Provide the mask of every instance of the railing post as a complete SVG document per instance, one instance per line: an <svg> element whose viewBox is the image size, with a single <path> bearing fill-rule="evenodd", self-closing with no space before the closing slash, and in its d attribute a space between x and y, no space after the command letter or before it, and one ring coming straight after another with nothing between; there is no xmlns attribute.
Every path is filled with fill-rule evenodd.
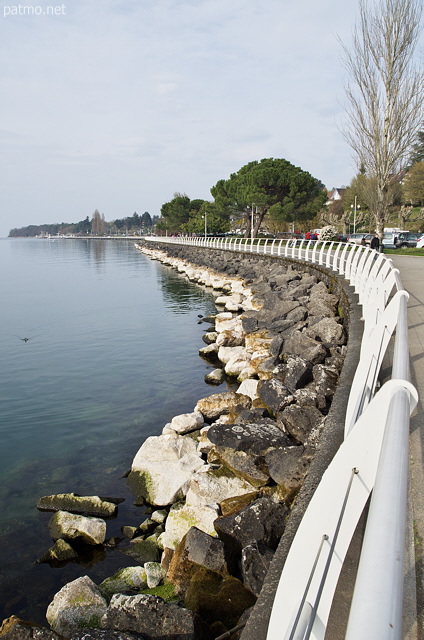
<svg viewBox="0 0 424 640"><path fill-rule="evenodd" d="M335 251L333 255L332 266L333 267L331 267L333 271L338 271L338 257L340 252L341 246L342 248L342 243L338 242Z"/></svg>

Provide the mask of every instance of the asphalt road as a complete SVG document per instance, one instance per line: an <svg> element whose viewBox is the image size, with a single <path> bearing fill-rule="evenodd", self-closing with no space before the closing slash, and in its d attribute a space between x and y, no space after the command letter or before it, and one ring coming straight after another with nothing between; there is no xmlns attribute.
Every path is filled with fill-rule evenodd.
<svg viewBox="0 0 424 640"><path fill-rule="evenodd" d="M391 255L394 264L400 271L400 276L404 287L409 293L408 311L410 364L410 377L419 394L419 399L417 407L411 417L410 440L410 501L411 523L409 557L409 571L407 564L405 589L408 596L409 589L413 589L415 576L416 596L416 615L414 620L413 611L405 611L405 622L410 621L406 625L404 636L404 640L424 640L424 454L424 416L423 409L424 387L424 257L414 256ZM414 604L411 598L406 597L405 602L410 604L412 609Z"/></svg>

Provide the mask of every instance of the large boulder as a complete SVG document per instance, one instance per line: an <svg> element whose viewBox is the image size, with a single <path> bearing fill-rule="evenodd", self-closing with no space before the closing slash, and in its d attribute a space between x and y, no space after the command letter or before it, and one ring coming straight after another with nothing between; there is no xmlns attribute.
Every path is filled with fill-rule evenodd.
<svg viewBox="0 0 424 640"><path fill-rule="evenodd" d="M302 459L305 454L305 448L300 445L296 446L292 446L282 449L275 449L268 451L265 457L271 478L278 484L283 484L289 482L292 477L299 474L299 469L303 467Z"/></svg>
<svg viewBox="0 0 424 640"><path fill-rule="evenodd" d="M226 374L231 377L238 377L242 371L249 367L251 360L251 356L247 352L243 352L245 353L236 354L226 363L224 369Z"/></svg>
<svg viewBox="0 0 424 640"><path fill-rule="evenodd" d="M61 640L64 636L60 636L53 631L39 626L29 622L24 621L13 615L2 622L0 629L0 637L4 640Z"/></svg>
<svg viewBox="0 0 424 640"><path fill-rule="evenodd" d="M313 368L313 376L315 388L317 396L324 396L324 398L329 400L334 396L338 381L338 373L334 368L321 365L315 365Z"/></svg>
<svg viewBox="0 0 424 640"><path fill-rule="evenodd" d="M258 387L259 381L254 379L244 379L240 385L237 389L237 393L243 395L248 396L252 401L259 398L258 391Z"/></svg>
<svg viewBox="0 0 424 640"><path fill-rule="evenodd" d="M243 583L255 596L259 596L261 589L274 553L271 549L262 543L254 542L256 543L245 546L242 550L240 564Z"/></svg>
<svg viewBox="0 0 424 640"><path fill-rule="evenodd" d="M228 575L230 572L230 566L234 568L233 564L224 544L220 539L209 535L192 526L177 547L172 557L167 573L167 581L174 585L177 593L185 593L194 574L201 566L222 575Z"/></svg>
<svg viewBox="0 0 424 640"><path fill-rule="evenodd" d="M274 415L289 403L293 401L292 396L292 392L281 380L274 378L270 378L272 379L260 381L257 389L259 397L265 407L267 408L271 415Z"/></svg>
<svg viewBox="0 0 424 640"><path fill-rule="evenodd" d="M214 457L219 459L237 475L248 481L251 487L244 492L253 491L253 487L261 486L267 483L270 477L264 459L265 453L272 449L290 446L292 442L275 423L268 421L257 423L225 425L216 424L212 426L207 435L215 447L208 457Z"/></svg>
<svg viewBox="0 0 424 640"><path fill-rule="evenodd" d="M212 536L216 536L216 532L214 526L214 522L219 514L219 509L217 505L210 505L192 506L179 503L172 506L166 521L165 532L160 535L159 540L160 544L165 548L175 549L189 529L194 526Z"/></svg>
<svg viewBox="0 0 424 640"><path fill-rule="evenodd" d="M224 576L201 567L193 576L186 594L184 603L187 608L197 613L210 625L217 623L224 625L224 629L231 629L237 624L240 617L244 611L255 603L257 597L237 579L231 576Z"/></svg>
<svg viewBox="0 0 424 640"><path fill-rule="evenodd" d="M199 506L214 503L219 504L222 500L239 495L254 491L254 487L247 481L236 476L228 470L224 468L211 465L206 465L192 476L187 493L186 500L186 505Z"/></svg>
<svg viewBox="0 0 424 640"><path fill-rule="evenodd" d="M215 320L215 330L219 333L225 331L230 331L234 333L239 333L241 336L242 330L242 325L240 320L238 316L233 316L233 314L229 312L225 312L216 315Z"/></svg>
<svg viewBox="0 0 424 640"><path fill-rule="evenodd" d="M227 346L220 346L218 350L218 358L223 364L227 364L230 360L236 357L247 359L250 358L246 351L246 349L242 346L237 346L233 347Z"/></svg>
<svg viewBox="0 0 424 640"><path fill-rule="evenodd" d="M289 504L297 493L303 482L311 460L311 456L310 452L306 452L304 446L296 446L292 447L288 447L282 450L271 450L266 454L265 459L271 478L278 484L278 496Z"/></svg>
<svg viewBox="0 0 424 640"><path fill-rule="evenodd" d="M208 345L215 343L218 336L218 333L214 331L208 331L210 332L206 332L202 337L202 340Z"/></svg>
<svg viewBox="0 0 424 640"><path fill-rule="evenodd" d="M72 514L64 511L58 511L51 518L48 526L51 537L55 540L61 539L72 540L78 539L88 544L94 545L101 544L105 541L106 535L106 522L99 518L90 517Z"/></svg>
<svg viewBox="0 0 424 640"><path fill-rule="evenodd" d="M120 569L114 574L103 581L98 587L101 594L105 597L109 599L116 593L128 594L132 594L136 591L139 591L147 588L147 578L145 568L140 566L133 566Z"/></svg>
<svg viewBox="0 0 424 640"><path fill-rule="evenodd" d="M201 428L204 424L203 416L198 412L192 412L178 415L173 417L170 424L171 429L172 429L179 434L182 435Z"/></svg>
<svg viewBox="0 0 424 640"><path fill-rule="evenodd" d="M220 347L215 343L212 343L207 346L199 349L199 355L205 359L209 361L216 361L218 357L218 351Z"/></svg>
<svg viewBox="0 0 424 640"><path fill-rule="evenodd" d="M160 563L156 562L146 562L144 566L146 573L147 584L148 588L155 588L161 583L164 578L166 574Z"/></svg>
<svg viewBox="0 0 424 640"><path fill-rule="evenodd" d="M246 334L245 339L245 347L248 352L252 354L257 352L257 354L262 353L269 355L269 349L272 342L274 336L272 335L265 329L256 331L254 333Z"/></svg>
<svg viewBox="0 0 424 640"><path fill-rule="evenodd" d="M39 498L37 502L37 509L44 511L66 511L78 514L105 517L111 517L115 515L117 510L117 504L109 499L100 498L99 496L82 496L72 493L65 493L46 496Z"/></svg>
<svg viewBox="0 0 424 640"><path fill-rule="evenodd" d="M148 562L155 562L159 561L161 553L157 537L153 536L146 537L148 538L138 537L132 539L127 547L120 547L120 551L126 555L130 556L135 561L139 564L143 565Z"/></svg>
<svg viewBox="0 0 424 640"><path fill-rule="evenodd" d="M312 287L310 291L310 301L306 305L308 311L310 315L325 317L334 317L336 314L338 299L334 294L330 294L326 286L323 282L319 282Z"/></svg>
<svg viewBox="0 0 424 640"><path fill-rule="evenodd" d="M195 410L201 412L207 422L212 422L222 415L226 415L235 410L245 408L250 408L251 402L250 398L234 392L229 391L219 394L213 394L205 398L199 400L196 405Z"/></svg>
<svg viewBox="0 0 424 640"><path fill-rule="evenodd" d="M101 627L125 631L133 631L150 640L156 639L177 640L210 640L210 636L206 626L198 616L189 610L166 602L157 596L141 594L132 596L115 594L112 598L108 608L101 621Z"/></svg>
<svg viewBox="0 0 424 640"><path fill-rule="evenodd" d="M343 327L335 317L325 317L305 330L305 334L314 339L328 344L337 345L343 345L346 341L346 335Z"/></svg>
<svg viewBox="0 0 424 640"><path fill-rule="evenodd" d="M283 427L294 439L294 440L303 444L307 441L310 436L315 429L319 428L324 419L322 414L316 407L306 406L290 405L281 412L278 417L278 421Z"/></svg>
<svg viewBox="0 0 424 640"><path fill-rule="evenodd" d="M227 311L232 312L236 312L242 309L243 296L239 293L235 293L231 295L224 295L218 296L215 300L215 304L218 306L223 306Z"/></svg>
<svg viewBox="0 0 424 640"><path fill-rule="evenodd" d="M228 330L219 333L216 339L216 343L219 347L223 346L230 347L242 346L244 342L243 336L234 333Z"/></svg>
<svg viewBox="0 0 424 640"><path fill-rule="evenodd" d="M206 374L204 378L206 383L217 386L221 384L225 381L225 374L223 370L219 368L218 368Z"/></svg>
<svg viewBox="0 0 424 640"><path fill-rule="evenodd" d="M78 553L73 548L67 541L62 539L58 539L53 546L48 549L46 553L41 556L37 561L37 563L48 563L52 565L56 565L62 563L78 558Z"/></svg>
<svg viewBox="0 0 424 640"><path fill-rule="evenodd" d="M285 339L283 347L283 351L285 354L299 356L308 361L313 365L323 363L327 354L327 349L323 344L309 337L302 332L295 330Z"/></svg>
<svg viewBox="0 0 424 640"><path fill-rule="evenodd" d="M191 438L169 435L148 437L134 458L128 481L131 488L138 500L143 499L150 504L162 506L172 504L185 496L192 473L201 467L204 463L198 450L196 442Z"/></svg>
<svg viewBox="0 0 424 640"><path fill-rule="evenodd" d="M47 609L46 616L48 622L53 630L67 638L72 638L74 632L82 628L96 628L100 627L100 621L106 612L107 608L107 603L94 582L87 576L83 576L65 585L54 597Z"/></svg>
<svg viewBox="0 0 424 640"><path fill-rule="evenodd" d="M278 378L284 382L285 387L292 391L303 387L312 380L312 366L309 361L299 356L287 356L283 358L283 364L278 367Z"/></svg>
<svg viewBox="0 0 424 640"><path fill-rule="evenodd" d="M215 529L219 537L231 548L240 553L242 549L248 545L261 542L275 551L285 527L285 519L288 513L288 508L282 503L276 503L271 497L261 497L251 503L240 511L215 519Z"/></svg>

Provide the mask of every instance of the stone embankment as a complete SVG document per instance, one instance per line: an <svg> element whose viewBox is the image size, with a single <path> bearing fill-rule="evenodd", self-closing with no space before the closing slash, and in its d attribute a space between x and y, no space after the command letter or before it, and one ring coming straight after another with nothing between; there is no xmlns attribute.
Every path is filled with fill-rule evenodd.
<svg viewBox="0 0 424 640"><path fill-rule="evenodd" d="M66 585L56 594L46 613L51 630L34 629L13 618L4 623L1 634L6 638L131 639L140 638L213 639L245 620L258 597L281 538L296 525L303 500L301 494L310 476L316 484L317 474L341 436L341 424L335 432L332 401L339 382L345 355L351 303L339 279L322 270L277 259L257 258L237 253L209 251L189 247L148 243L137 248L215 292L218 314L209 318L200 355L215 366L205 379L216 386L230 379L235 390L207 395L188 413L174 417L160 435L147 438L134 458L128 480L138 503L151 506L151 516L140 525L123 527L124 545L120 549L134 560L134 566L121 570L97 586L86 575ZM52 537L69 552L75 537L93 545L105 542L105 529L96 513L79 515L71 494L66 497L43 499L38 506L56 511L49 526ZM96 508L116 508L95 503Z"/></svg>

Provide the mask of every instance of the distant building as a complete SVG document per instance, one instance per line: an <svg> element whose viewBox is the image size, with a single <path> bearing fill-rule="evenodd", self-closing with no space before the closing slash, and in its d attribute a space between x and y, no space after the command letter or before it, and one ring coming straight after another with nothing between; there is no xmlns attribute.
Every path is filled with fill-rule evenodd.
<svg viewBox="0 0 424 640"><path fill-rule="evenodd" d="M327 206L333 203L334 201L341 200L344 196L346 192L347 188L345 187L342 187L338 188L334 188L330 191L327 192L327 199L326 204Z"/></svg>

